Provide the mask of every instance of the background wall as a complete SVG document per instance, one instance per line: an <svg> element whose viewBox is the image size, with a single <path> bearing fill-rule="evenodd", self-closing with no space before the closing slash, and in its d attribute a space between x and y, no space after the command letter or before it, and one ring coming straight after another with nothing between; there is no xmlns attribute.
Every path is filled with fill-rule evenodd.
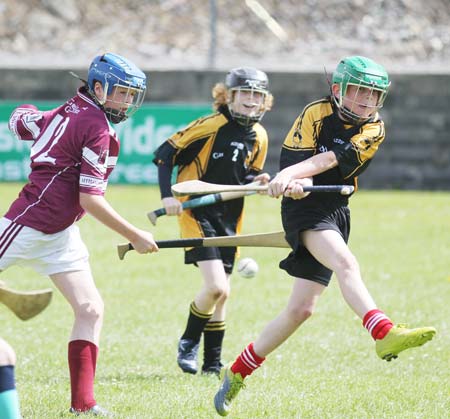
<svg viewBox="0 0 450 419"><path fill-rule="evenodd" d="M393 74L392 87L382 112L386 125L387 137L371 165L360 181L360 186L364 188L439 189L450 190L450 74ZM263 122L269 133L270 142L269 155L266 167L271 174L277 171L279 150L286 134L296 117L307 103L327 94L328 88L324 74L316 73L290 73L275 72L269 73L270 89L276 99L273 111L265 115ZM65 70L42 70L0 69L0 100L52 100L63 101L73 95L80 83ZM184 102L195 104L212 102L210 91L213 85L224 78L224 72L212 71L153 71L147 73L149 84L146 101L171 103ZM84 78L86 69L77 71Z"/></svg>

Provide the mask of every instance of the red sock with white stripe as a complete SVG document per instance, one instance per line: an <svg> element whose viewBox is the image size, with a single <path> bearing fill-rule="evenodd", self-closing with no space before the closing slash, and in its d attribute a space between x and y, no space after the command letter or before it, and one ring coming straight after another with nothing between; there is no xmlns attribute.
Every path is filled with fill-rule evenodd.
<svg viewBox="0 0 450 419"><path fill-rule="evenodd" d="M254 370L261 366L265 358L258 356L254 351L253 342L248 345L235 361L231 367L231 371L234 373L240 373L243 379L248 375L252 374Z"/></svg>
<svg viewBox="0 0 450 419"><path fill-rule="evenodd" d="M392 322L381 310L375 309L366 313L363 319L363 325L371 334L374 340L379 340L383 339L393 326Z"/></svg>
<svg viewBox="0 0 450 419"><path fill-rule="evenodd" d="M68 358L71 382L71 406L76 410L82 412L88 410L96 404L94 397L94 381L96 366L98 352L98 348L94 343L83 340L76 340L69 342Z"/></svg>

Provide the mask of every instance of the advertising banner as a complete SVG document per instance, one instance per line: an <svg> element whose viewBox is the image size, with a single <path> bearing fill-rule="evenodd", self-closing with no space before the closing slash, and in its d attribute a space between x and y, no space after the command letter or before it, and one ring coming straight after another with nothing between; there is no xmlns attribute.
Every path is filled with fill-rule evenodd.
<svg viewBox="0 0 450 419"><path fill-rule="evenodd" d="M110 183L133 184L152 184L157 183L157 168L152 162L154 150L171 135L184 127L193 120L213 112L210 104L201 105L181 104L145 104L128 120L114 126L121 142L121 150L118 163L110 178ZM8 129L8 120L11 113L20 103L0 102L0 181L21 182L26 180L29 173L29 152L32 142L17 140ZM62 103L32 101L41 110L47 110L58 106Z"/></svg>

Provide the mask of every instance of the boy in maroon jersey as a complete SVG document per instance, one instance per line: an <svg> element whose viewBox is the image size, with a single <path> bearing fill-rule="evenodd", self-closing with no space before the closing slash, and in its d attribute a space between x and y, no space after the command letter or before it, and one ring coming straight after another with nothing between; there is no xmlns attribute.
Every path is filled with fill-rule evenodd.
<svg viewBox="0 0 450 419"><path fill-rule="evenodd" d="M87 251L75 223L87 212L131 242L140 254L159 250L151 233L138 229L119 215L103 197L110 174L114 168L119 154L120 143L112 126L125 120L139 108L143 100L146 87L146 75L130 61L116 54L107 53L94 59L88 71L88 79L75 96L58 108L45 112L39 111L34 105L23 105L15 109L10 118L9 127L19 140L32 141L31 154L31 172L27 183L0 222L0 272L13 264L30 266L38 272L49 276L73 308L75 319L69 342L68 354L71 384L71 413L89 412L102 417L109 413L95 403L93 387L100 334L103 317L103 302L92 277Z"/></svg>

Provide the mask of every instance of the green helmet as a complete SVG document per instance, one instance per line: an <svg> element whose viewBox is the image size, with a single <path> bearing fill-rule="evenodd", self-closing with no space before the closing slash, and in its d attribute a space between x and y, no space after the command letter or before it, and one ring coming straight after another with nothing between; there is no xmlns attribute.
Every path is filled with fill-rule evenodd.
<svg viewBox="0 0 450 419"><path fill-rule="evenodd" d="M370 59L362 56L350 56L341 60L332 76L332 84L338 84L340 88L340 93L339 97L332 95L341 117L345 120L355 123L362 123L368 121L382 107L390 85L389 77L384 67ZM343 105L343 99L346 94L349 85L353 85L359 88L365 88L370 89L370 95L378 91L378 99L375 106L373 106L373 110L368 117L363 117L353 112Z"/></svg>

